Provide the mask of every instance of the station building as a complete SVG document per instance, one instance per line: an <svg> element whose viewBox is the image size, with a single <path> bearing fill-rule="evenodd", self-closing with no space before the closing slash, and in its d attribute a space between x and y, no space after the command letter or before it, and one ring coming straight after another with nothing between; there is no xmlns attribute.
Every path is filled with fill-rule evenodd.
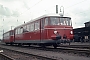
<svg viewBox="0 0 90 60"><path fill-rule="evenodd" d="M77 38L73 41L80 42L82 38L83 42L90 42L90 21L88 22L83 23L85 24L85 27L73 29L74 33L74 37L75 36L79 37Z"/></svg>

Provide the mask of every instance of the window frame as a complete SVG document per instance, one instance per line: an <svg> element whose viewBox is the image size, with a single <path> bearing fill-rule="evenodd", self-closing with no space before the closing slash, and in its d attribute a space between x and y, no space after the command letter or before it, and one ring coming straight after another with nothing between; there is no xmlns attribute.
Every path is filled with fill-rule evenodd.
<svg viewBox="0 0 90 60"><path fill-rule="evenodd" d="M40 20L36 20L38 21L35 21L34 26L35 30L39 30L40 28Z"/></svg>
<svg viewBox="0 0 90 60"><path fill-rule="evenodd" d="M51 17L50 18L50 25L58 25L60 23L59 19L60 21L59 17ZM52 20L54 21L51 20L52 18L55 19L56 18L57 20ZM53 24L53 22L54 22L54 23Z"/></svg>
<svg viewBox="0 0 90 60"><path fill-rule="evenodd" d="M45 21L44 26L50 25L49 24L49 17L45 17L44 20L45 20L44 23Z"/></svg>

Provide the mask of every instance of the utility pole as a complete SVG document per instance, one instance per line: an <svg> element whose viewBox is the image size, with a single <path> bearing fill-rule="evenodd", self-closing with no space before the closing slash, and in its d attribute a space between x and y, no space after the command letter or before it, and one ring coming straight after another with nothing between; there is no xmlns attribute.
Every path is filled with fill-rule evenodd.
<svg viewBox="0 0 90 60"><path fill-rule="evenodd" d="M58 5L56 5L56 14L58 14Z"/></svg>
<svg viewBox="0 0 90 60"><path fill-rule="evenodd" d="M3 36L2 40L4 40L4 17L3 20L3 35L1 36Z"/></svg>
<svg viewBox="0 0 90 60"><path fill-rule="evenodd" d="M4 39L4 28L3 30L3 41Z"/></svg>
<svg viewBox="0 0 90 60"><path fill-rule="evenodd" d="M12 29L12 27L15 27L13 26L11 26L11 31Z"/></svg>

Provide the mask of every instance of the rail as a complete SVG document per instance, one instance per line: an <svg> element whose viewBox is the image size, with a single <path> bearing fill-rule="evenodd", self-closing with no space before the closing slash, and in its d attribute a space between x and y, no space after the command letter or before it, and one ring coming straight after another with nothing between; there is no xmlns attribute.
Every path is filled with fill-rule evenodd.
<svg viewBox="0 0 90 60"><path fill-rule="evenodd" d="M0 60L16 60L2 53L0 53Z"/></svg>

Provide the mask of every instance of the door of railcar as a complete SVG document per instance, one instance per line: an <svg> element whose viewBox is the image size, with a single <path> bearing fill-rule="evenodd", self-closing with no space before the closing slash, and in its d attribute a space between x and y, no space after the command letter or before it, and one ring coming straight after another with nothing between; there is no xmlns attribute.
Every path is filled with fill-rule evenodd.
<svg viewBox="0 0 90 60"><path fill-rule="evenodd" d="M40 29L40 20L38 20L34 22L34 36L35 40L36 40L39 42L41 41L39 41L38 40L40 40L40 32L41 34Z"/></svg>
<svg viewBox="0 0 90 60"><path fill-rule="evenodd" d="M12 31L14 30L10 31L10 42L14 42L14 31Z"/></svg>
<svg viewBox="0 0 90 60"><path fill-rule="evenodd" d="M40 38L42 44L45 38L45 32L44 27L45 23L44 18L39 21L41 21L40 28L40 35L41 33Z"/></svg>

